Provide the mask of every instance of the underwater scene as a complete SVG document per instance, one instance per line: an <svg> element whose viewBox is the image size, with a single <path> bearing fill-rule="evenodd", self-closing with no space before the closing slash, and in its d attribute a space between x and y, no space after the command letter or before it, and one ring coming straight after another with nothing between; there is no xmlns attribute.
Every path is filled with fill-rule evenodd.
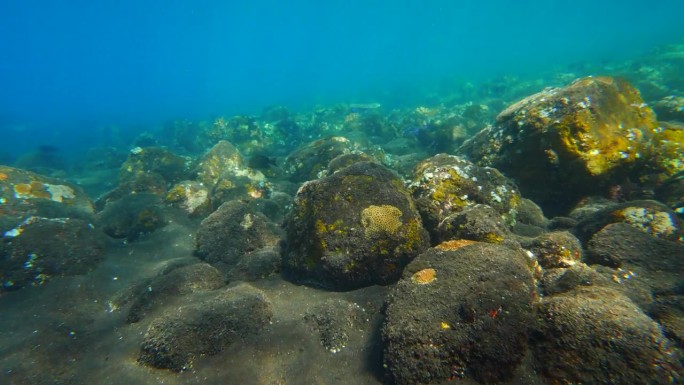
<svg viewBox="0 0 684 385"><path fill-rule="evenodd" d="M0 385L165 384L251 385L336 384L348 385L507 384L522 385L683 384L684 376L684 1L650 1L326 1L253 2L156 0L132 2L6 0L0 8Z"/></svg>

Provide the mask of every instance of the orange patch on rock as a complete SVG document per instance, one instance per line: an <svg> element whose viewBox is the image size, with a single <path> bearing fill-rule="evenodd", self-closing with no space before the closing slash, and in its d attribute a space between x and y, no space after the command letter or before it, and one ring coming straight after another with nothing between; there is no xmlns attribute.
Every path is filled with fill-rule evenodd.
<svg viewBox="0 0 684 385"><path fill-rule="evenodd" d="M411 281L416 284L422 284L420 285L428 284L432 282L436 279L436 273L435 269L430 268L426 268L419 271L413 274L411 278Z"/></svg>
<svg viewBox="0 0 684 385"><path fill-rule="evenodd" d="M451 250L455 250L465 246L475 244L479 242L471 240L463 239L459 239L457 240L452 240L446 241L434 247L437 249L447 251Z"/></svg>
<svg viewBox="0 0 684 385"><path fill-rule="evenodd" d="M41 183L36 181L32 181L31 183L21 183L14 185L14 191L18 198L40 198L49 199L51 198L51 194L45 190L45 185Z"/></svg>
<svg viewBox="0 0 684 385"><path fill-rule="evenodd" d="M8 175L4 173L1 173L0 171L0 181L4 181L8 179Z"/></svg>

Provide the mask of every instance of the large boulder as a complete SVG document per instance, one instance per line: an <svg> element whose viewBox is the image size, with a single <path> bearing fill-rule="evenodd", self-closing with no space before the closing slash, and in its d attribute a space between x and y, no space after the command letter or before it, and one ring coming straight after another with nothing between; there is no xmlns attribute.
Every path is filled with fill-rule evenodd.
<svg viewBox="0 0 684 385"><path fill-rule="evenodd" d="M283 262L287 272L296 280L333 289L346 290L374 284L387 284L395 281L400 277L402 269L409 261L428 246L428 237L410 195L399 178L384 166L370 162L358 162L327 177L306 183L300 188L290 215L286 221L287 236Z"/></svg>
<svg viewBox="0 0 684 385"><path fill-rule="evenodd" d="M666 384L680 383L683 369L679 357L657 323L645 314L621 292L601 286L580 286L575 289L546 298L540 308L540 319L543 323L534 351L541 371L550 383L577 384Z"/></svg>
<svg viewBox="0 0 684 385"><path fill-rule="evenodd" d="M277 270L278 264L273 262L279 259L279 244L281 240L280 229L268 220L265 215L255 210L249 205L240 201L231 201L223 203L220 207L201 222L195 240L195 254L203 260L216 267L223 272L230 278L258 278L263 275L267 275Z"/></svg>
<svg viewBox="0 0 684 385"><path fill-rule="evenodd" d="M188 300L188 304L171 310L152 321L144 336L139 357L139 362L153 367L181 371L191 368L194 360L204 355L213 355L219 353L229 345L241 339L257 333L267 327L273 316L273 311L271 303L263 292L247 284L241 284L216 292L205 293Z"/></svg>
<svg viewBox="0 0 684 385"><path fill-rule="evenodd" d="M296 182L302 182L315 179L321 177L326 170L329 162L340 155L352 153L354 147L354 143L345 137L330 137L314 141L303 146L289 154L284 163L284 168L289 175L290 179Z"/></svg>
<svg viewBox="0 0 684 385"><path fill-rule="evenodd" d="M605 77L588 77L577 80L565 88L549 88L515 103L499 114L494 125L483 130L459 149L459 153L467 155L478 164L497 168L517 181L524 195L534 200L550 211L557 213L565 211L583 196L602 192L611 185L620 181L641 161L650 156L651 140L659 125L651 108L644 103L638 91L624 80Z"/></svg>
<svg viewBox="0 0 684 385"><path fill-rule="evenodd" d="M536 289L531 267L532 260L523 252L499 245L479 242L449 242L426 251L407 266L402 277L390 294L386 310L386 319L382 331L384 346L384 361L391 379L398 384L442 384L449 380L476 381L483 383L499 383L511 379L528 350L528 338L535 322L533 304L536 297Z"/></svg>
<svg viewBox="0 0 684 385"><path fill-rule="evenodd" d="M41 285L51 278L57 276L67 276L84 274L94 269L103 259L106 240L101 231L88 222L75 218L54 218L30 217L13 229L6 231L0 237L0 292L18 289L27 285Z"/></svg>
<svg viewBox="0 0 684 385"><path fill-rule="evenodd" d="M4 218L14 218L16 224L31 216L36 216L50 218L80 218L86 220L91 220L94 213L94 205L82 189L66 181L41 175L21 169L0 165L0 216Z"/></svg>

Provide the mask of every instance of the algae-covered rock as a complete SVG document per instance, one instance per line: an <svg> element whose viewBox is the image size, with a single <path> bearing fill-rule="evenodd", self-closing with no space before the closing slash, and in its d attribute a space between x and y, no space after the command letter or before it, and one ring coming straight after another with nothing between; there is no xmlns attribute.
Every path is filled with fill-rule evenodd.
<svg viewBox="0 0 684 385"><path fill-rule="evenodd" d="M346 347L349 341L350 337L367 323L367 316L364 309L356 303L351 302L339 299L331 299L308 311L304 318L318 334L321 343L325 349L332 353L337 353Z"/></svg>
<svg viewBox="0 0 684 385"><path fill-rule="evenodd" d="M120 176L120 183L123 184L129 183L136 184L136 180L142 176L153 174L157 175L169 186L187 177L188 173L188 165L186 159L173 153L165 148L159 147L135 147L130 153L128 158L121 167Z"/></svg>
<svg viewBox="0 0 684 385"><path fill-rule="evenodd" d="M684 97L676 95L671 95L665 97L658 101L653 105L653 108L657 114L659 120L665 121L669 121L673 120L683 122L684 124Z"/></svg>
<svg viewBox="0 0 684 385"><path fill-rule="evenodd" d="M164 200L169 203L184 210L188 215L193 217L206 215L210 213L212 205L208 188L203 183L195 181L181 181L173 186L166 195Z"/></svg>
<svg viewBox="0 0 684 385"><path fill-rule="evenodd" d="M499 114L494 125L485 129L463 145L459 150L480 165L496 167L507 175L516 179L524 195L554 212L562 212L572 205L582 196L600 192L626 175L641 161L650 156L652 138L658 127L654 112L642 100L638 91L624 80L605 77L589 77L577 80L565 88L550 88L515 103Z"/></svg>
<svg viewBox="0 0 684 385"><path fill-rule="evenodd" d="M260 171L249 168L237 148L229 142L221 140L209 150L199 161L195 169L197 180L209 189L212 203L214 207L233 199L241 199L260 198L267 194L268 188L264 175Z"/></svg>
<svg viewBox="0 0 684 385"><path fill-rule="evenodd" d="M540 338L536 341L534 350L541 370L551 383L616 384L667 384L680 383L683 368L680 359L658 325L625 296L617 290L599 286L581 286L573 290L545 298L540 309L540 318L543 322Z"/></svg>
<svg viewBox="0 0 684 385"><path fill-rule="evenodd" d="M94 213L94 207L92 202L81 188L63 180L47 177L25 170L0 165L0 216L16 218L17 224L28 217L35 216L51 218L80 218L86 220L91 220Z"/></svg>
<svg viewBox="0 0 684 385"><path fill-rule="evenodd" d="M659 238L641 230L627 223L622 222L608 225L593 235L588 243L586 262L594 264L598 264L615 268L619 268L626 273L615 275L615 280L620 281L630 279L631 276L637 276L655 292L661 292L671 290L683 283L682 279L684 275L684 245Z"/></svg>
<svg viewBox="0 0 684 385"><path fill-rule="evenodd" d="M72 218L55 218L29 217L17 227L0 234L0 293L7 290L15 290L27 285L41 285L52 277L84 274L92 270L102 261L106 242L104 235L90 223L80 219Z"/></svg>
<svg viewBox="0 0 684 385"><path fill-rule="evenodd" d="M213 265L229 275L238 265L242 265L241 269L249 269L245 264L249 265L248 261L254 257L258 259L264 258L269 259L273 249L277 250L281 237L280 230L261 213L256 211L249 205L240 201L230 201L223 204L214 212L202 221L197 232L195 253L202 259ZM263 261L263 264L256 264L270 270L261 272L266 275L273 271L272 265ZM253 270L250 275L260 275Z"/></svg>
<svg viewBox="0 0 684 385"><path fill-rule="evenodd" d="M607 225L613 223L626 223L638 230L658 238L682 243L684 239L684 225L675 212L660 202L649 200L631 201L616 204L611 204L588 215L576 225L576 232L581 240L588 241L592 235L599 231Z"/></svg>
<svg viewBox="0 0 684 385"><path fill-rule="evenodd" d="M117 200L107 202L102 210L97 215L97 223L103 230L108 235L114 238L130 241L137 240L140 236L151 233L160 228L166 225L165 217L161 199L158 195L150 193L129 194Z"/></svg>
<svg viewBox="0 0 684 385"><path fill-rule="evenodd" d="M582 257L582 247L580 242L574 235L567 231L554 231L539 236L534 239L529 249L535 256L542 267L547 268L552 268L571 267L580 261Z"/></svg>
<svg viewBox="0 0 684 385"><path fill-rule="evenodd" d="M452 239L463 238L495 242L501 242L508 229L516 222L518 209L522 200L517 188L512 182L495 169L478 166L460 157L440 154L423 161L416 167L413 182L409 185L426 227L433 237L433 244ZM473 211L487 211L486 217L490 217L490 225L469 226L478 230L465 230L461 234L459 226L466 226L469 220L462 217ZM489 207L483 210L483 206Z"/></svg>
<svg viewBox="0 0 684 385"><path fill-rule="evenodd" d="M289 175L291 180L298 182L302 182L319 178L333 159L341 155L351 153L354 148L353 143L348 139L344 137L331 137L312 142L305 145L291 153L285 160L284 168Z"/></svg>
<svg viewBox="0 0 684 385"><path fill-rule="evenodd" d="M167 271L162 271L161 274L148 281L143 285L139 285L135 298L128 312L127 322L134 323L139 321L156 308L170 302L175 298L198 292L202 292L214 290L222 287L225 283L222 275L218 270L206 263L196 263L185 266L180 266Z"/></svg>
<svg viewBox="0 0 684 385"><path fill-rule="evenodd" d="M488 243L471 242L458 245L453 243L430 249L413 260L406 268L402 278L389 295L382 335L384 346L384 360L390 378L398 384L442 384L450 380L461 381L477 381L481 383L502 383L512 378L528 349L528 338L535 323L533 303L537 293L530 265L531 261L522 251Z"/></svg>
<svg viewBox="0 0 684 385"><path fill-rule="evenodd" d="M188 298L187 304L174 309L153 320L144 336L139 357L139 362L153 367L178 371L183 371L192 367L193 361L204 355L213 355L219 353L230 344L257 333L267 327L273 315L272 305L263 292L247 284L241 284L220 291L197 295L192 299Z"/></svg>
<svg viewBox="0 0 684 385"><path fill-rule="evenodd" d="M374 284L384 284L392 282L399 278L402 268L416 255L427 247L428 237L410 195L399 178L384 166L369 162L359 162L345 168L330 176L304 184L297 194L293 208L286 221L287 237L283 260L284 266L294 279L333 289L346 290Z"/></svg>

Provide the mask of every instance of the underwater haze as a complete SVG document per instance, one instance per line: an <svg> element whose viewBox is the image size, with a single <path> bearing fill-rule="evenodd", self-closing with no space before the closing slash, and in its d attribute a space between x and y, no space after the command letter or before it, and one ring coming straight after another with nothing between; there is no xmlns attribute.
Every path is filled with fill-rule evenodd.
<svg viewBox="0 0 684 385"><path fill-rule="evenodd" d="M427 90L443 88L446 79L476 80L505 75L523 76L561 66L626 58L683 36L683 1L449 1L260 1L248 2L202 1L26 1L10 0L0 3L0 127L3 132L1 151L15 154L35 146L37 142L75 150L83 146L106 144L102 127L112 125L133 133L172 118L208 118L222 114L255 113L270 105L283 105L295 110L321 103L378 102L391 105L419 104Z"/></svg>

